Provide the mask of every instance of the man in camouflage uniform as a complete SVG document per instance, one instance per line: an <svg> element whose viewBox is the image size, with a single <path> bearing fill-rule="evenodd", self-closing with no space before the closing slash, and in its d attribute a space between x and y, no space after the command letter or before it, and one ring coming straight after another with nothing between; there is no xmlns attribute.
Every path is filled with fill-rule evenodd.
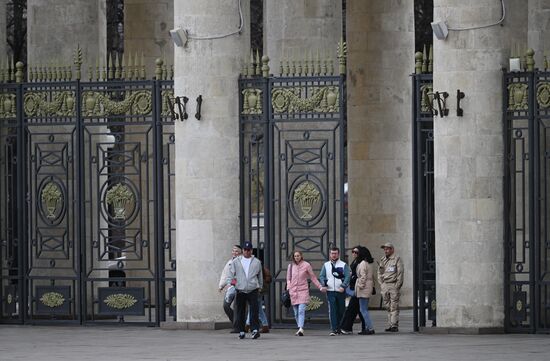
<svg viewBox="0 0 550 361"><path fill-rule="evenodd" d="M384 331L389 332L398 332L399 314L399 306L400 290L403 283L404 269L403 264L399 256L395 255L393 243L386 243L380 247L384 250L385 256L380 259L378 273L378 281L381 287L381 295L383 298L384 306L388 312L388 323L389 327Z"/></svg>

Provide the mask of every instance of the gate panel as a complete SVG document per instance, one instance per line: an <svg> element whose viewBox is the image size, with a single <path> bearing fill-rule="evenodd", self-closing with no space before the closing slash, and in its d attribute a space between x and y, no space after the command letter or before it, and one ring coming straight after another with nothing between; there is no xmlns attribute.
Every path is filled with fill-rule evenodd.
<svg viewBox="0 0 550 361"><path fill-rule="evenodd" d="M293 315L279 303L279 296L286 281L286 271L294 250L302 251L306 260L311 263L316 273L328 258L328 251L331 246L338 246L345 255L344 218L345 105L345 77L333 75L332 60L311 60L286 62L286 66L281 65L281 76L268 76L267 57L262 58L263 65L257 55L256 62L245 67L247 71L239 81L240 99L240 147L241 241L251 240L257 249L257 253L274 275L274 285L271 289L268 304L269 315L272 322L281 322L293 319ZM308 317L325 319L328 315L325 296L311 289L312 300L308 306ZM342 65L341 74L345 73L345 47L341 47L340 60Z"/></svg>
<svg viewBox="0 0 550 361"><path fill-rule="evenodd" d="M23 100L24 112L22 141L25 145L24 159L27 160L25 168L26 189L24 210L26 227L26 264L29 301L28 318L36 322L55 319L79 322L79 312L80 292L79 286L80 272L80 251L78 193L79 142L75 102L77 89L74 83L57 83L38 86L30 84L23 86L24 96Z"/></svg>
<svg viewBox="0 0 550 361"><path fill-rule="evenodd" d="M429 319L432 327L436 325L436 291L435 234L434 189L434 139L433 124L434 110L432 106L433 98L433 79L432 74L413 74L414 97L413 104L413 174L413 215L414 289L414 326L416 331L421 327L426 327Z"/></svg>
<svg viewBox="0 0 550 361"><path fill-rule="evenodd" d="M7 86L0 89L0 303L0 318L5 322L22 322L23 318L21 311L22 292L24 289L21 268L22 261L21 257L23 245L21 232L18 223L17 210L21 208L22 200L18 197L16 189L21 180L18 176L18 166L22 165L22 158L18 140L20 128L18 126L17 115L15 110L19 93L16 86Z"/></svg>

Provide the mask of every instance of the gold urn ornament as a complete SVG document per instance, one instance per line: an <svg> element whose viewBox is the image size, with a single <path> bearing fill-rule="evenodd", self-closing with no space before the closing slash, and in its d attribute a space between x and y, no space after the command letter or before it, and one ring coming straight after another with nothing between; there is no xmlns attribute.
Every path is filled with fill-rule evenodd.
<svg viewBox="0 0 550 361"><path fill-rule="evenodd" d="M314 217L311 214L314 206L320 202L320 193L317 187L313 183L309 181L305 181L297 187L294 193L293 199L295 203L298 203L303 214L299 217L303 220L310 220Z"/></svg>

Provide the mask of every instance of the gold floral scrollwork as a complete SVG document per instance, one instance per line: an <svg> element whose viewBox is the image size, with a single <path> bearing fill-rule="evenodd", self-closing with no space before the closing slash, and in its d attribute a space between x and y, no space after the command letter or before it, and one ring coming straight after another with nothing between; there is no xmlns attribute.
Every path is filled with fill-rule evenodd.
<svg viewBox="0 0 550 361"><path fill-rule="evenodd" d="M243 107L242 114L252 115L253 114L262 114L262 100L261 96L262 94L262 90L254 88L251 88L242 90L243 98Z"/></svg>
<svg viewBox="0 0 550 361"><path fill-rule="evenodd" d="M306 307L306 311L313 311L319 309L322 305L324 303L319 297L315 296L311 296L310 299L310 300Z"/></svg>
<svg viewBox="0 0 550 361"><path fill-rule="evenodd" d="M514 83L508 85L509 99L508 106L508 110L528 110L528 85L520 83Z"/></svg>
<svg viewBox="0 0 550 361"><path fill-rule="evenodd" d="M56 211L58 204L62 197L62 193L58 185L54 182L49 182L43 189L41 195L41 200L45 203L47 212L46 218L51 219L55 219L56 217L55 211Z"/></svg>
<svg viewBox="0 0 550 361"><path fill-rule="evenodd" d="M296 87L292 88L277 88L272 90L272 106L275 113L304 113L311 112L324 113L339 112L339 88L335 86L326 86L324 87L317 87L312 89L312 95L308 98L302 98L301 89Z"/></svg>
<svg viewBox="0 0 550 361"><path fill-rule="evenodd" d="M51 308L55 308L61 306L65 301L63 295L57 292L48 292L43 294L40 300L43 304Z"/></svg>
<svg viewBox="0 0 550 361"><path fill-rule="evenodd" d="M26 93L23 100L23 104L25 115L29 117L42 116L63 116L67 117L75 115L75 95L74 91L44 92L35 91L37 92L30 92ZM47 99L50 94L52 99L49 102Z"/></svg>
<svg viewBox="0 0 550 361"><path fill-rule="evenodd" d="M4 93L0 94L0 118L14 118L16 115L16 96L15 94L7 93Z"/></svg>
<svg viewBox="0 0 550 361"><path fill-rule="evenodd" d="M13 297L11 293L9 293L8 295L7 293L7 296L6 300L8 305L10 305L13 301Z"/></svg>
<svg viewBox="0 0 550 361"><path fill-rule="evenodd" d="M523 307L523 304L521 300L519 300L517 301L515 306L517 311L522 311Z"/></svg>
<svg viewBox="0 0 550 361"><path fill-rule="evenodd" d="M420 87L421 99L421 112L426 113L432 112L433 110L433 84L425 84Z"/></svg>
<svg viewBox="0 0 550 361"><path fill-rule="evenodd" d="M118 293L116 294L111 294L105 298L104 303L111 308L122 310L120 309L127 309L132 307L136 302L137 304L137 300L133 295L127 294Z"/></svg>
<svg viewBox="0 0 550 361"><path fill-rule="evenodd" d="M163 90L161 93L162 104L162 108L161 115L165 117L171 117L172 115L172 110L173 110L170 105L175 103L174 96L174 91L171 89L167 90Z"/></svg>
<svg viewBox="0 0 550 361"><path fill-rule="evenodd" d="M537 101L540 108L546 108L550 107L550 82L542 82L538 84L537 89Z"/></svg>
<svg viewBox="0 0 550 361"><path fill-rule="evenodd" d="M127 185L119 183L114 186L106 193L105 202L114 208L114 219L119 220L126 220L126 207L133 204L134 199L134 195Z"/></svg>
<svg viewBox="0 0 550 361"><path fill-rule="evenodd" d="M85 116L98 116L131 115L141 116L151 114L152 110L152 95L150 90L140 90L138 91L130 91L125 93L126 96L124 100L118 101L112 100L106 93L90 91L83 93L83 98L82 102L83 112Z"/></svg>
<svg viewBox="0 0 550 361"><path fill-rule="evenodd" d="M309 181L305 181L297 187L294 193L293 200L299 204L303 214L299 217L303 220L309 220L313 218L311 214L314 205L318 204L320 201L320 192L314 184Z"/></svg>

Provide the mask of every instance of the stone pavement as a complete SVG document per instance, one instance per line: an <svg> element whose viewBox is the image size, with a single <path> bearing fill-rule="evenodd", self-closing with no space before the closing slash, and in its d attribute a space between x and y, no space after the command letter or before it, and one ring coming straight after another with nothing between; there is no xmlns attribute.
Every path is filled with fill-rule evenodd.
<svg viewBox="0 0 550 361"><path fill-rule="evenodd" d="M0 325L0 360L71 360L108 360L112 361L127 360L251 360L259 361L300 360L354 360L408 360L467 361L473 360L492 361L522 360L537 361L550 361L550 335L430 335L414 333L403 324L399 334L387 334L383 332L383 313L374 310L375 327L379 332L373 336L362 336L356 335L329 337L326 325L314 325L307 329L304 337L293 336L295 329L276 329L257 340L248 339L238 340L235 334L229 334L227 330L205 331L164 330L157 328L129 327L114 327L16 326ZM410 317L404 317L405 322Z"/></svg>

